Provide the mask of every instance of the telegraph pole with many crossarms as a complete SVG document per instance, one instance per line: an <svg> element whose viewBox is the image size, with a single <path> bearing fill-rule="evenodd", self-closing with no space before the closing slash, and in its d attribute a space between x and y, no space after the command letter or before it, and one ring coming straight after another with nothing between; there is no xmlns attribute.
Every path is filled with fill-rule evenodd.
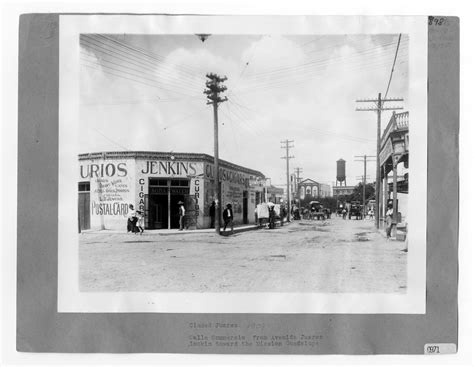
<svg viewBox="0 0 474 367"><path fill-rule="evenodd" d="M281 157L282 159L286 159L286 165L287 185L287 202L288 208L289 210L291 204L290 197L290 186L289 165L289 159L294 158L294 156L289 156L289 149L294 147L293 145L289 145L295 141L291 140L286 139L286 140L280 142L284 144L281 148L286 150L286 154L285 157ZM287 218L287 222L290 222L290 215L288 215Z"/></svg>
<svg viewBox="0 0 474 367"><path fill-rule="evenodd" d="M221 199L221 190L219 170L219 156L218 133L218 104L227 101L227 97L221 98L220 94L228 89L223 85L221 83L227 80L227 77L220 77L216 74L210 73L205 76L209 79L206 83L207 88L203 93L207 95L208 100L207 105L212 104L214 112L214 168L215 192L217 195L215 212L217 217L216 219L215 228L216 234L220 234L221 222L221 212L222 208Z"/></svg>
<svg viewBox="0 0 474 367"><path fill-rule="evenodd" d="M376 103L376 106L371 108L356 108L356 111L370 111L377 112L377 142L376 155L377 159L376 176L376 180L375 197L376 203L375 218L376 228L378 229L380 225L380 213L381 209L380 200L380 149L381 141L380 143L381 135L381 115L382 111L389 110L399 110L404 108L402 107L384 107L383 104L387 102L403 101L403 98L381 98L381 93L378 93L378 99L359 99L355 102L362 103Z"/></svg>

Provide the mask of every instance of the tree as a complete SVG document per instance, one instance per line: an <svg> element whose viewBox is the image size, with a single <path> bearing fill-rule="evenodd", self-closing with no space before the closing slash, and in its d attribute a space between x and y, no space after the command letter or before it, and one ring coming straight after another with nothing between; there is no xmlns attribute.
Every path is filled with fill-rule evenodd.
<svg viewBox="0 0 474 367"><path fill-rule="evenodd" d="M363 195L363 184L359 183L355 188L352 194L346 196L346 202L359 201L362 205ZM366 202L369 200L373 199L375 196L375 183L366 183L365 192L365 196Z"/></svg>

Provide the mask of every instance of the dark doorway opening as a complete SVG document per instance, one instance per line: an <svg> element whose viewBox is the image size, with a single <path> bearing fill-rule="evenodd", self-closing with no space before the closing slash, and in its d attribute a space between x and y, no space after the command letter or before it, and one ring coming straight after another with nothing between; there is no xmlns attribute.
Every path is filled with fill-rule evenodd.
<svg viewBox="0 0 474 367"><path fill-rule="evenodd" d="M243 224L248 224L248 191L243 191Z"/></svg>
<svg viewBox="0 0 474 367"><path fill-rule="evenodd" d="M146 221L149 229L174 229L179 228L179 202L185 202L185 197L189 195L189 180L187 179L149 178L149 191L146 209Z"/></svg>
<svg viewBox="0 0 474 367"><path fill-rule="evenodd" d="M153 194L149 196L149 208L148 212L149 218L148 224L150 229L159 229L168 228L168 194Z"/></svg>
<svg viewBox="0 0 474 367"><path fill-rule="evenodd" d="M84 230L90 229L90 182L80 182L78 186L79 195L78 196L78 211L79 231Z"/></svg>

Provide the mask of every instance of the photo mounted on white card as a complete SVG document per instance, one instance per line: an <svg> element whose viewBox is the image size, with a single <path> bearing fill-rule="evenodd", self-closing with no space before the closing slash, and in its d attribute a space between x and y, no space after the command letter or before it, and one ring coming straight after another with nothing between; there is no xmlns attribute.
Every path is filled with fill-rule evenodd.
<svg viewBox="0 0 474 367"><path fill-rule="evenodd" d="M280 313L362 313L425 314L426 301L427 122L427 30L425 17L259 16L212 16L60 15L58 312Z"/></svg>

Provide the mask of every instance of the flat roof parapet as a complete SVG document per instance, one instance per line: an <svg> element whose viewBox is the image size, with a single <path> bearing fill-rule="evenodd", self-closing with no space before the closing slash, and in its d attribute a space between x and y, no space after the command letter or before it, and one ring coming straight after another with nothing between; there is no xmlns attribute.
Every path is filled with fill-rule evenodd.
<svg viewBox="0 0 474 367"><path fill-rule="evenodd" d="M203 153L170 152L139 151L110 151L106 152L100 152L82 153L78 155L79 161L101 159L136 159L169 160L173 158L181 160L185 159L192 161L204 161L213 164L214 162L214 157L210 155ZM244 172L256 176L266 177L259 171L245 167L220 159L219 160L220 164L224 167Z"/></svg>

